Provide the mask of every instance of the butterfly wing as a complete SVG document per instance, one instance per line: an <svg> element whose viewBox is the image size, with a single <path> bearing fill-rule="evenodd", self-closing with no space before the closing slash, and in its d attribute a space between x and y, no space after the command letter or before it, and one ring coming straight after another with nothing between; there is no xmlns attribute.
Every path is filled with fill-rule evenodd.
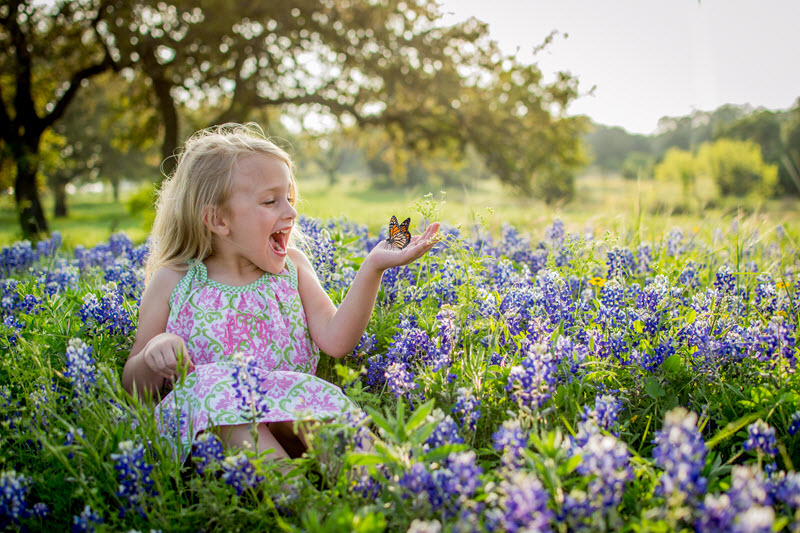
<svg viewBox="0 0 800 533"><path fill-rule="evenodd" d="M399 249L403 249L409 244L411 236L408 227L410 223L410 218L405 219L402 224L398 224L397 218L393 215L390 220L389 229L389 236L385 241Z"/></svg>

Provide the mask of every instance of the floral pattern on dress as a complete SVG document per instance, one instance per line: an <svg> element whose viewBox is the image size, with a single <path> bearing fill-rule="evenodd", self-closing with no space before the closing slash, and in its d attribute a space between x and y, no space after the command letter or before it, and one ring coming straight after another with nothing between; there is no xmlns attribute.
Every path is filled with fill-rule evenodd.
<svg viewBox="0 0 800 533"><path fill-rule="evenodd" d="M286 268L279 274L265 273L258 281L242 287L227 286L208 279L205 265L200 260L194 263L172 293L170 300L170 312L166 330L182 337L196 370L183 377L155 408L165 438L179 433L178 447L182 461L190 453L192 441L197 434L213 426L251 423L247 413L240 409L233 385L235 364L230 359L237 353L256 358L258 377L262 389L267 390L267 413L257 419L258 423L305 419L325 420L353 408L353 404L338 387L314 376L320 353L309 336L306 318L297 288L297 272L291 261L287 259Z"/></svg>

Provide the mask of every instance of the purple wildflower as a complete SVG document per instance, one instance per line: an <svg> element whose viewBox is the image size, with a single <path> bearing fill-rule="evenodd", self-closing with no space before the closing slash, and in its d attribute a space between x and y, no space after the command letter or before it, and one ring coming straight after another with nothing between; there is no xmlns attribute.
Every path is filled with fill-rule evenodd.
<svg viewBox="0 0 800 533"><path fill-rule="evenodd" d="M259 484L264 481L264 477L257 474L253 465L244 453L241 452L236 455L226 457L222 464L223 473L222 477L227 484L233 487L238 495L243 494L247 489L256 487Z"/></svg>
<svg viewBox="0 0 800 533"><path fill-rule="evenodd" d="M506 420L492 436L494 449L502 454L501 460L503 465L508 466L519 466L523 459L523 451L528 447L528 435L522 428L518 420Z"/></svg>
<svg viewBox="0 0 800 533"><path fill-rule="evenodd" d="M103 517L97 512L92 509L90 505L87 504L79 515L74 515L73 518L72 533L94 533L96 530L96 526L103 523Z"/></svg>
<svg viewBox="0 0 800 533"><path fill-rule="evenodd" d="M656 445L652 453L657 465L664 469L656 492L666 497L679 494L692 499L702 496L706 488L706 480L702 475L707 449L697 426L697 414L678 407L668 412L665 416L664 424L661 430L657 432L654 441Z"/></svg>
<svg viewBox="0 0 800 533"><path fill-rule="evenodd" d="M218 437L210 432L206 431L197 436L193 443L192 452L192 456L196 463L198 473L203 474L206 469L212 468L220 463L224 460L224 451L222 443Z"/></svg>
<svg viewBox="0 0 800 533"><path fill-rule="evenodd" d="M147 497L158 495L153 486L153 481L150 476L153 466L145 462L145 451L143 445L128 440L118 443L118 449L119 453L111 454L111 459L115 462L114 467L118 474L119 487L116 494L122 501L120 508L119 516L123 517L130 510L137 511L142 518L146 517L145 509Z"/></svg>
<svg viewBox="0 0 800 533"><path fill-rule="evenodd" d="M269 411L268 390L261 379L261 373L258 367L255 357L249 357L237 353L233 358L233 387L236 397L239 401L239 407L246 413L246 417L251 421L255 421L266 415Z"/></svg>
<svg viewBox="0 0 800 533"><path fill-rule="evenodd" d="M497 507L486 512L489 530L510 532L527 531L547 532L551 531L551 524L554 518L554 514L547 506L549 497L541 482L535 476L518 470L508 480L504 480L498 487L500 495Z"/></svg>
<svg viewBox="0 0 800 533"><path fill-rule="evenodd" d="M92 356L92 347L87 344L81 338L74 338L69 340L66 352L66 370L64 375L69 381L73 390L74 397L79 399L84 398L89 393L90 387L96 383L96 371L94 358Z"/></svg>
<svg viewBox="0 0 800 533"><path fill-rule="evenodd" d="M481 418L481 412L480 410L481 400L475 397L472 390L463 387L458 389L457 393L458 395L456 403L451 412L456 416L462 429L465 427L470 431L475 431L477 425L477 421Z"/></svg>
<svg viewBox="0 0 800 533"><path fill-rule="evenodd" d="M767 455L772 456L776 455L777 451L776 434L775 429L759 418L755 423L748 425L748 439L743 443L743 448L748 451L754 451Z"/></svg>

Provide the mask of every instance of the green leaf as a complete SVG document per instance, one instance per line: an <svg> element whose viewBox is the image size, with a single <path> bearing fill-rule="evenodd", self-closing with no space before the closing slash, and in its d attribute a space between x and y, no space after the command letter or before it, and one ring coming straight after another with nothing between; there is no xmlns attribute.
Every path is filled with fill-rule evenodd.
<svg viewBox="0 0 800 533"><path fill-rule="evenodd" d="M647 395L654 399L665 396L665 391L656 378L649 377L645 380L645 384L644 388Z"/></svg>
<svg viewBox="0 0 800 533"><path fill-rule="evenodd" d="M435 400L430 400L417 408L406 424L405 427L406 434L410 434L424 424L427 418L434 406Z"/></svg>
<svg viewBox="0 0 800 533"><path fill-rule="evenodd" d="M395 428L393 428L388 420L379 412L377 410L367 406L365 408L366 412L370 415L372 421L380 428L384 430L387 434L391 435L395 435Z"/></svg>
<svg viewBox="0 0 800 533"><path fill-rule="evenodd" d="M764 414L761 410L757 412L750 413L734 421L729 423L723 428L707 442L707 448L712 449L717 444L734 434L741 429L760 418L764 418Z"/></svg>
<svg viewBox="0 0 800 533"><path fill-rule="evenodd" d="M683 370L682 360L678 354L673 354L662 363L661 367L665 372L672 373L677 373Z"/></svg>
<svg viewBox="0 0 800 533"><path fill-rule="evenodd" d="M686 324L690 324L694 322L696 318L697 314L695 310L692 308L690 308L685 317L684 320Z"/></svg>

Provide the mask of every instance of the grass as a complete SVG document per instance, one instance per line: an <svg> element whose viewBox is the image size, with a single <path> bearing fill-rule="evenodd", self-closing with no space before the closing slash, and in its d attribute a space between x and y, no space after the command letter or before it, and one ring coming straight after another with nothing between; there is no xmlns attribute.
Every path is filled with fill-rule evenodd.
<svg viewBox="0 0 800 533"><path fill-rule="evenodd" d="M596 235L637 233L640 241L653 241L674 225L693 231L710 219L726 225L735 220L748 219L769 233L779 224L795 228L800 227L800 203L795 199L762 201L729 199L724 201L718 200L712 184L700 181L689 202L685 202L679 184L652 181L632 182L615 175L592 173L577 178L575 200L560 206L548 206L534 198L522 197L496 181L483 182L472 188L449 188L444 195L438 190L420 186L393 190L378 189L362 177L353 175L343 176L340 183L332 189L324 177L301 177L299 185L302 199L298 210L302 214L322 220L343 217L368 226L374 234L386 225L392 213L402 219L412 215L412 229L422 227L412 213L414 205L430 193L436 201L445 200L440 209L440 219L454 225L470 225L480 216L495 236L505 223L521 229L541 229L558 217L568 222L571 231L593 230ZM52 231L60 231L68 248L81 244L88 246L105 241L116 231L125 231L135 243L143 242L147 235L152 214L130 214L124 201L115 204L108 191L101 193L83 193L72 196L69 201L70 217L62 219L48 218ZM12 197L0 196L0 247L21 239ZM52 211L52 197L45 192L42 198L49 216Z"/></svg>

